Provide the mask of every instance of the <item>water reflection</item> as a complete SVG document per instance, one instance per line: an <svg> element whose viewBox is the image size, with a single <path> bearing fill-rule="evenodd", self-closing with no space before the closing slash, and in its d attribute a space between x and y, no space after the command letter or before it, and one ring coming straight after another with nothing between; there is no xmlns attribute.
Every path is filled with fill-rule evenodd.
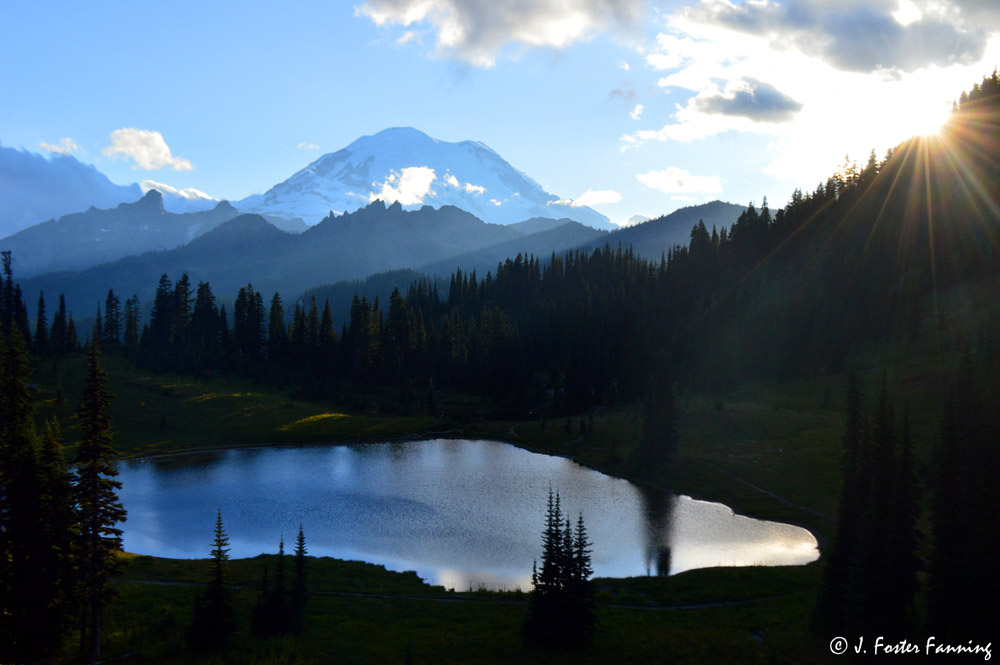
<svg viewBox="0 0 1000 665"><path fill-rule="evenodd" d="M644 486L637 487L642 506L643 514L645 518L645 553L646 575L665 576L671 574L671 541L672 537L671 522L675 496Z"/></svg>
<svg viewBox="0 0 1000 665"><path fill-rule="evenodd" d="M280 537L290 540L301 522L305 530L310 554L371 561L395 570L414 570L429 582L453 588L528 588L532 561L539 557L548 488L558 489L567 515L583 513L593 545L593 567L600 576L667 575L692 568L719 565L802 564L818 557L814 536L801 528L740 517L723 505L678 497L604 475L562 458L535 454L498 442L437 440L405 443L240 450L122 463L122 500L130 516L124 526L124 548L133 552L183 558L208 556L216 508L221 508L235 558L275 551Z"/></svg>

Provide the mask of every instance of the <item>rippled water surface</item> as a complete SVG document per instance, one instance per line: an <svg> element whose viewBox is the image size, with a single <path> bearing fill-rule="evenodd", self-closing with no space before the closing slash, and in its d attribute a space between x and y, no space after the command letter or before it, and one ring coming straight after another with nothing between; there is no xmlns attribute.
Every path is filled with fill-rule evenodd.
<svg viewBox="0 0 1000 665"><path fill-rule="evenodd" d="M200 558L209 556L216 510L221 508L233 558L276 551L281 536L290 550L301 522L310 555L370 561L394 570L414 570L428 582L458 589L529 587L532 563L539 555L548 488L560 492L563 508L574 520L582 512L592 542L595 575L618 577L651 574L672 574L697 567L805 564L819 557L813 534L799 527L738 516L724 505L645 489L557 457L532 453L502 442L434 439L420 442L247 449L124 462L120 465L121 499L129 514L123 530L126 551L166 557Z"/></svg>

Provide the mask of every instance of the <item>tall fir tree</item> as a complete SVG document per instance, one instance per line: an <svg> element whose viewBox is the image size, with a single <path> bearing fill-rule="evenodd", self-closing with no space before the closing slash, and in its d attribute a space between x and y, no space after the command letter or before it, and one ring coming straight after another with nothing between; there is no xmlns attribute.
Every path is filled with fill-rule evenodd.
<svg viewBox="0 0 1000 665"><path fill-rule="evenodd" d="M305 613L305 608L308 595L308 586L306 565L307 565L306 557L307 553L306 544L303 528L300 523L294 553L294 574L290 598L291 608L291 628L296 631L301 630Z"/></svg>
<svg viewBox="0 0 1000 665"><path fill-rule="evenodd" d="M266 565L263 574L261 591L253 610L251 629L256 635L264 637L285 634L295 627L294 608L291 604L287 582L283 537L279 544L279 549L276 561L273 585L268 583L268 573Z"/></svg>
<svg viewBox="0 0 1000 665"><path fill-rule="evenodd" d="M66 352L67 348L67 314L64 294L60 294L57 308L52 321L49 334L49 343L51 350L54 354L61 354Z"/></svg>
<svg viewBox="0 0 1000 665"><path fill-rule="evenodd" d="M115 347L120 343L122 332L122 324L121 303L120 299L111 288L108 293L105 299L104 322L104 327L102 340L102 344L108 347Z"/></svg>
<svg viewBox="0 0 1000 665"><path fill-rule="evenodd" d="M189 639L194 646L203 649L222 651L229 645L237 627L235 603L228 570L229 550L229 539L225 532L219 508L215 525L210 572L206 587L196 598L189 635Z"/></svg>
<svg viewBox="0 0 1000 665"><path fill-rule="evenodd" d="M81 639L81 644L87 644L87 655L93 663L100 659L101 629L101 611L113 594L107 584L109 577L119 569L122 531L117 525L126 519L126 512L116 495L122 484L113 478L119 474L112 460L114 452L112 447L110 405L111 396L106 389L106 375L100 363L100 349L97 337L92 336L87 362L83 399L78 414L81 436L75 461L77 477L77 499L80 523L80 578L88 620L85 630L86 640Z"/></svg>
<svg viewBox="0 0 1000 665"><path fill-rule="evenodd" d="M48 335L48 326L45 302L44 297L44 292L40 292L37 308L36 317L36 321L33 344L33 349L35 353L42 355L47 354L49 350Z"/></svg>
<svg viewBox="0 0 1000 665"><path fill-rule="evenodd" d="M71 311L68 315L66 330L65 351L70 352L75 352L79 350L79 343L78 336L72 313Z"/></svg>
<svg viewBox="0 0 1000 665"><path fill-rule="evenodd" d="M138 296L134 294L132 297L127 299L124 306L123 338L122 341L125 347L130 350L136 350L139 345L141 329L140 324L140 302Z"/></svg>
<svg viewBox="0 0 1000 665"><path fill-rule="evenodd" d="M827 554L823 571L823 580L817 605L813 617L813 626L820 633L841 634L845 626L845 595L851 573L852 559L857 544L860 518L865 506L868 487L865 481L862 465L867 426L862 409L862 397L856 372L851 368L847 380L847 415L846 430L842 440L843 449L842 466L842 484L836 535Z"/></svg>

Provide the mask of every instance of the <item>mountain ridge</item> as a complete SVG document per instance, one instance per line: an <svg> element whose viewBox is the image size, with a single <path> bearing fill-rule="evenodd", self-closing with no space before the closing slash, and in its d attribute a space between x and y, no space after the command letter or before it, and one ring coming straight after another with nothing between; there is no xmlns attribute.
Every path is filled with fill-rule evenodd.
<svg viewBox="0 0 1000 665"><path fill-rule="evenodd" d="M12 251L19 274L30 276L48 272L81 270L125 257L151 251L177 248L241 213L227 201L220 201L210 210L188 213L174 213L165 209L163 194L152 188L137 201L119 203L115 208L99 209L92 206L83 212L73 213L31 226L0 240L0 248Z"/></svg>

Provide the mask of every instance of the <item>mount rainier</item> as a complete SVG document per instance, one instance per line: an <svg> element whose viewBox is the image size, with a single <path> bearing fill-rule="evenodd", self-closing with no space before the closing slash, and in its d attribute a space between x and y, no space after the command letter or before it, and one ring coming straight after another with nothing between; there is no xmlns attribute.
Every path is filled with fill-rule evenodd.
<svg viewBox="0 0 1000 665"><path fill-rule="evenodd" d="M508 224L534 217L569 218L594 228L615 229L606 217L588 207L576 206L545 191L538 183L512 166L485 144L473 141L451 142L439 141L414 128L389 128L372 135L362 137L337 152L326 154L263 194L253 195L234 204L241 211L299 219L313 225L333 212L340 213L353 211L379 199L387 203L399 202L405 209L414 210L426 205L437 208L446 205L458 207L487 222Z"/></svg>

